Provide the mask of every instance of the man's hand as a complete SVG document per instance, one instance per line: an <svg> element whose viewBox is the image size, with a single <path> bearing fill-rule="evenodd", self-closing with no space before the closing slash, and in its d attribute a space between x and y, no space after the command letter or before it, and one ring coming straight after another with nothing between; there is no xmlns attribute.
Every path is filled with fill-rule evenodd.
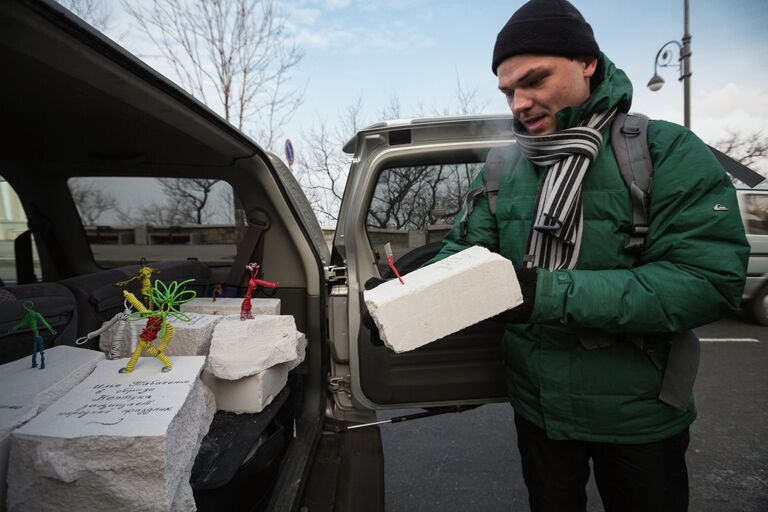
<svg viewBox="0 0 768 512"><path fill-rule="evenodd" d="M365 282L364 286L365 290L371 290L384 283L388 281L387 280L376 277L371 277Z"/></svg>
<svg viewBox="0 0 768 512"><path fill-rule="evenodd" d="M493 318L495 320L507 323L527 323L534 309L537 283L537 273L536 269L531 269L515 266L515 270L521 290L523 301L521 305L501 313Z"/></svg>

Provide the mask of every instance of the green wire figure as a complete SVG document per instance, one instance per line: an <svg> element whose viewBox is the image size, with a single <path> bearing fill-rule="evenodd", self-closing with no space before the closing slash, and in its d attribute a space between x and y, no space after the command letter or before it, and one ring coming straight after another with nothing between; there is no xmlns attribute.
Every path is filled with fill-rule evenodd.
<svg viewBox="0 0 768 512"><path fill-rule="evenodd" d="M39 332L38 326L38 322L41 322L45 328L49 330L51 334L56 335L57 333L50 325L40 313L34 310L34 304L31 300L27 300L22 304L27 312L21 321L10 329L9 332L13 332L23 327L29 327L33 333L33 341L32 368L37 367L37 353L40 352L41 357L40 370L45 369L44 341Z"/></svg>
<svg viewBox="0 0 768 512"><path fill-rule="evenodd" d="M162 372L172 371L172 364L169 358L164 353L173 336L173 326L169 321L169 317L174 317L183 321L189 321L190 317L179 311L180 305L194 298L197 294L193 291L182 288L187 284L194 281L194 278L179 282L173 281L167 287L161 280L156 280L153 287L149 291L151 303L155 309L150 309L146 307L131 293L126 290L122 291L127 301L137 310L128 316L129 321L147 319L147 323L144 329L140 334L137 346L126 366L118 371L122 373L132 373L143 351L147 352L158 359L163 363ZM153 341L160 339L158 346L153 346Z"/></svg>

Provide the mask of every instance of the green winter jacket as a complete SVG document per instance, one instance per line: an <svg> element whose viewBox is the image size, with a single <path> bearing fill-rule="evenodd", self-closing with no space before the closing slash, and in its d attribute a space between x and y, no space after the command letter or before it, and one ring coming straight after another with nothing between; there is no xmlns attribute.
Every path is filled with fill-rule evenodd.
<svg viewBox="0 0 768 512"><path fill-rule="evenodd" d="M678 433L694 420L696 413L692 397L685 412L657 400L669 350L669 336L713 321L740 304L749 252L732 183L705 144L686 128L663 121L651 121L647 136L654 165L646 246L638 261L624 250L632 221L631 203L609 143L610 129L606 130L603 147L586 174L582 191L584 227L579 259L575 269L552 271L539 268L535 304L529 325L508 324L502 341L509 399L517 414L545 429L550 439L569 439L630 444L652 442ZM521 266L539 186L544 173L522 157L512 170L508 161L499 187L496 218L489 212L487 197L479 196L468 220L468 235L462 239L458 222L444 240L435 261L474 245L485 246ZM625 112L630 108L632 88L627 76L604 57L604 79L586 102L578 107L569 107L557 113L558 129L569 128L591 113L617 105ZM586 351L573 329L615 333L615 342L607 347ZM485 184L481 170L471 188ZM643 335L642 349L628 339Z"/></svg>

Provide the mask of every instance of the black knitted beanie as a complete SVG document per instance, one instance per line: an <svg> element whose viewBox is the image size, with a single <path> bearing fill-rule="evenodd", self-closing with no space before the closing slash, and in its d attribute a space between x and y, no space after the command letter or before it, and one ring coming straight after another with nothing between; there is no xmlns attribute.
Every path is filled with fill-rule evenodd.
<svg viewBox="0 0 768 512"><path fill-rule="evenodd" d="M495 75L499 65L506 59L514 55L525 54L554 55L569 57L590 56L599 57L600 51L591 27L576 8L566 0L530 0L515 12L498 34L493 54L492 69Z"/></svg>

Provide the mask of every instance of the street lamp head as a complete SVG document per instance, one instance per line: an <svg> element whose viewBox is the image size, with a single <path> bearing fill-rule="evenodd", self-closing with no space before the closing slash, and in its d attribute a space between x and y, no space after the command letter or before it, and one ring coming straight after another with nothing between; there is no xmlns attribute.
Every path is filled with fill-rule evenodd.
<svg viewBox="0 0 768 512"><path fill-rule="evenodd" d="M658 91L664 85L664 81L656 72L646 86L652 91Z"/></svg>

